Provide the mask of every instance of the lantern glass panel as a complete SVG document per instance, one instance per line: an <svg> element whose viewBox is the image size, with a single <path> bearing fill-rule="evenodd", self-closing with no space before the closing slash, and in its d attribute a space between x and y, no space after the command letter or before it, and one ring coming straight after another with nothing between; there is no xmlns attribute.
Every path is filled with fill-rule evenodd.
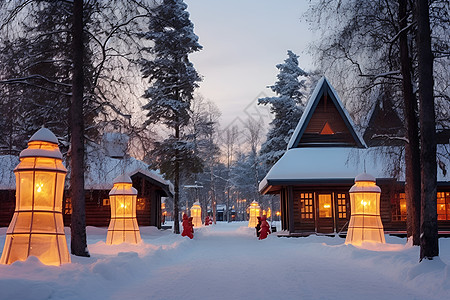
<svg viewBox="0 0 450 300"><path fill-rule="evenodd" d="M39 210L54 210L55 190L55 186L56 172L49 172L35 171L34 198L34 209Z"/></svg>
<svg viewBox="0 0 450 300"><path fill-rule="evenodd" d="M31 210L33 207L33 171L21 171L20 173L16 171L16 184L19 183L19 186L17 190L16 199L16 210Z"/></svg>
<svg viewBox="0 0 450 300"><path fill-rule="evenodd" d="M59 260L60 262L59 256L57 236L53 234L41 234L37 235L33 234L30 240L30 247L29 256L35 256L39 257L40 261L45 264L50 265L60 265Z"/></svg>
<svg viewBox="0 0 450 300"><path fill-rule="evenodd" d="M5 242L5 248L3 249L8 249L7 255L4 257L8 257L8 261L4 262L5 263L9 264L18 260L25 260L28 256L28 245L30 237L30 234L13 234L11 240L10 238L11 243L10 247L6 248L7 244ZM8 250L13 249L13 252ZM2 261L4 256L2 254Z"/></svg>
<svg viewBox="0 0 450 300"><path fill-rule="evenodd" d="M62 209L63 201L59 201L58 199L63 199L64 189L65 174L63 173L57 173L56 195L55 200L56 198L55 205L55 211L62 212Z"/></svg>
<svg viewBox="0 0 450 300"><path fill-rule="evenodd" d="M17 220L15 223L14 232L19 233L29 233L31 230L31 220L32 212L18 212L17 215ZM13 229L11 226L11 230Z"/></svg>
<svg viewBox="0 0 450 300"><path fill-rule="evenodd" d="M20 163L18 167L17 165L17 168L24 169L34 169L35 167L36 161L36 157L23 157L25 158L21 158L21 162Z"/></svg>
<svg viewBox="0 0 450 300"><path fill-rule="evenodd" d="M55 224L54 213L52 212L42 212L38 211L33 213L33 220L32 229L33 233L56 233L57 231Z"/></svg>
<svg viewBox="0 0 450 300"><path fill-rule="evenodd" d="M47 169L54 170L58 167L54 158L38 157L36 160L36 168L41 169Z"/></svg>

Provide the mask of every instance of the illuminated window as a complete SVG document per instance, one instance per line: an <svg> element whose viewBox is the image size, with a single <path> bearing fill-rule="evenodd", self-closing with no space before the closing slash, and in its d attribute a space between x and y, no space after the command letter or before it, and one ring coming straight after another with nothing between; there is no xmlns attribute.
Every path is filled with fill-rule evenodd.
<svg viewBox="0 0 450 300"><path fill-rule="evenodd" d="M437 208L438 220L450 220L450 192L438 192L437 195Z"/></svg>
<svg viewBox="0 0 450 300"><path fill-rule="evenodd" d="M338 215L338 218L345 219L347 218L347 201L346 194L344 193L338 193L337 196Z"/></svg>
<svg viewBox="0 0 450 300"><path fill-rule="evenodd" d="M65 199L64 210L64 214L68 215L71 214L72 214L72 207L71 198L67 198Z"/></svg>
<svg viewBox="0 0 450 300"><path fill-rule="evenodd" d="M304 219L313 219L313 193L300 193L300 200L301 214L301 218Z"/></svg>
<svg viewBox="0 0 450 300"><path fill-rule="evenodd" d="M110 199L109 198L105 198L104 200L103 198L103 206L109 206L110 204Z"/></svg>
<svg viewBox="0 0 450 300"><path fill-rule="evenodd" d="M395 221L406 221L407 215L406 200L405 193L400 193L395 196L392 207L392 220Z"/></svg>
<svg viewBox="0 0 450 300"><path fill-rule="evenodd" d="M318 197L319 213L319 217L322 218L331 218L332 216L332 203L331 198L332 200L331 194L319 194Z"/></svg>

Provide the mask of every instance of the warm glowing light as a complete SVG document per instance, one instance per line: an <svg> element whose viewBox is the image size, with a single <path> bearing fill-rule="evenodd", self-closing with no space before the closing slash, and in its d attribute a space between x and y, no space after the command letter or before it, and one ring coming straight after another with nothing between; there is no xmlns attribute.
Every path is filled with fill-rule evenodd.
<svg viewBox="0 0 450 300"><path fill-rule="evenodd" d="M256 227L256 226L258 222L257 217L260 216L260 207L258 203L254 200L250 205L249 210L249 220L248 227Z"/></svg>
<svg viewBox="0 0 450 300"><path fill-rule="evenodd" d="M279 212L278 210L276 213L276 216L280 216L281 214L280 210Z"/></svg>
<svg viewBox="0 0 450 300"><path fill-rule="evenodd" d="M36 192L40 193L41 192L44 185L42 183L40 184L36 184Z"/></svg>
<svg viewBox="0 0 450 300"><path fill-rule="evenodd" d="M200 227L202 226L201 211L201 207L199 202L197 201L196 201L191 208L190 211L192 219L192 223L194 227Z"/></svg>
<svg viewBox="0 0 450 300"><path fill-rule="evenodd" d="M332 207L328 204L327 204L322 207L326 208L328 208Z"/></svg>
<svg viewBox="0 0 450 300"><path fill-rule="evenodd" d="M132 181L130 177L125 175L119 175L114 181L114 185L109 194L110 198L111 214L111 218L107 235L106 244L110 245L115 244L120 244L124 242L135 244L139 243L141 239L140 233L136 217L136 208L137 190L132 187Z"/></svg>
<svg viewBox="0 0 450 300"><path fill-rule="evenodd" d="M31 137L28 143L28 148L20 152L20 163L14 170L16 178L16 202L15 211L11 222L7 230L5 244L0 262L4 264L10 264L16 261L26 260L30 256L35 256L45 265L58 265L71 262L65 237L62 213L62 198L64 190L64 182L67 171L62 162L62 156L58 146L58 140L50 130L42 128Z"/></svg>
<svg viewBox="0 0 450 300"><path fill-rule="evenodd" d="M380 200L381 189L375 184L375 178L372 176L364 173L359 175L355 178L355 183L349 191L351 206L351 215L345 244L351 244L360 245L364 242L386 243L385 242L383 227L380 216L379 200Z"/></svg>

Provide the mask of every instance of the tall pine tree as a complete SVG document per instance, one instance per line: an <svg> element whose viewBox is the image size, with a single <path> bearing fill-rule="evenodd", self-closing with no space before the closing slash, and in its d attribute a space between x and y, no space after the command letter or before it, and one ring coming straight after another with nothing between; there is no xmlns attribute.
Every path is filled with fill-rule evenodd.
<svg viewBox="0 0 450 300"><path fill-rule="evenodd" d="M277 76L278 80L274 85L269 87L277 94L277 96L258 99L258 104L266 105L270 105L271 114L274 114L274 118L270 124L270 128L268 133L266 142L262 144L260 152L261 158L269 168L284 154L289 140L303 112L302 100L303 96L302 90L306 89L304 80L299 80L299 76L307 76L307 73L298 66L298 56L291 51L287 50L288 57L283 63L276 66L279 70L279 74Z"/></svg>
<svg viewBox="0 0 450 300"><path fill-rule="evenodd" d="M145 92L144 97L148 99L148 103L142 107L148 111L146 124L163 124L174 132L163 142L157 144L154 154L165 159L156 159L166 176L174 181L174 222L174 233L180 233L179 227L178 208L180 185L180 174L183 162L191 156L193 148L189 146L189 142L181 139L183 128L188 124L190 116L190 106L194 91L201 79L188 58L188 54L201 50L202 46L198 42L198 37L194 34L193 25L189 18L189 14L186 10L187 6L182 0L163 0L161 4L151 9L152 17L149 21L149 31L141 35L147 39L153 41L154 45L147 50L151 58L142 60L142 72L145 78L149 79L150 86Z"/></svg>

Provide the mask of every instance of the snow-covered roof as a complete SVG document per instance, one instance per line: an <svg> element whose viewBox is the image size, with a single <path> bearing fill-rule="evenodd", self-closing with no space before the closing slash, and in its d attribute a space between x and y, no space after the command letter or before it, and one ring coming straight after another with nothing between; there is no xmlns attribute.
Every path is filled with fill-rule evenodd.
<svg viewBox="0 0 450 300"><path fill-rule="evenodd" d="M0 189L3 190L15 190L15 176L13 172L14 168L19 164L19 157L16 155L1 155L0 158Z"/></svg>
<svg viewBox="0 0 450 300"><path fill-rule="evenodd" d="M345 108L337 93L327 79L323 76L318 82L314 90L309 99L306 107L299 122L298 123L292 136L288 144L287 150L293 148L300 139L304 132L320 100L321 96L326 88L330 93L331 99L342 116L346 124L348 124L349 130L355 140L355 142L363 147L367 147L362 137L358 131L357 131L352 119L348 112Z"/></svg>
<svg viewBox="0 0 450 300"><path fill-rule="evenodd" d="M378 179L389 178L393 178L388 167L389 162L387 157L380 154L389 147L356 148L334 147L336 148L317 147L319 148L297 148L289 149L278 161L271 169L260 183L259 188L259 192L266 192L268 187L276 185L301 184L349 182L353 182L356 176L364 172L366 172ZM437 177L438 182L450 182L450 174L445 174L438 168ZM399 181L404 181L404 169L398 171L400 175L395 178ZM445 163L450 166L450 158ZM400 161L400 166L404 168L404 163ZM389 148L395 151L394 147Z"/></svg>
<svg viewBox="0 0 450 300"><path fill-rule="evenodd" d="M108 157L103 149L95 147L88 147L88 155L85 163L86 167L85 174L85 189L104 190L108 190L112 188L114 179L121 174L129 175L130 177L137 173L140 173L166 186L168 190L173 193L172 190L172 184L168 181L164 180L157 171L150 170L148 165L145 163L132 157L118 158Z"/></svg>
<svg viewBox="0 0 450 300"><path fill-rule="evenodd" d="M130 176L140 173L167 187L168 191L173 194L173 185L168 181L163 179L157 171L150 170L148 165L143 162L132 157L127 157L122 159L112 158L106 155L102 149L88 147L88 156L85 163L86 167L85 172L85 189L102 190L110 190L113 186L114 179L118 176L124 174ZM19 164L19 156L4 155L0 157L0 189L11 190L15 190L15 176L13 172L14 168ZM70 181L66 177L66 187Z"/></svg>
<svg viewBox="0 0 450 300"><path fill-rule="evenodd" d="M56 144L58 144L58 140L54 134L48 129L44 127L43 127L37 131L37 132L33 134L29 140L30 141L41 141L50 142Z"/></svg>

